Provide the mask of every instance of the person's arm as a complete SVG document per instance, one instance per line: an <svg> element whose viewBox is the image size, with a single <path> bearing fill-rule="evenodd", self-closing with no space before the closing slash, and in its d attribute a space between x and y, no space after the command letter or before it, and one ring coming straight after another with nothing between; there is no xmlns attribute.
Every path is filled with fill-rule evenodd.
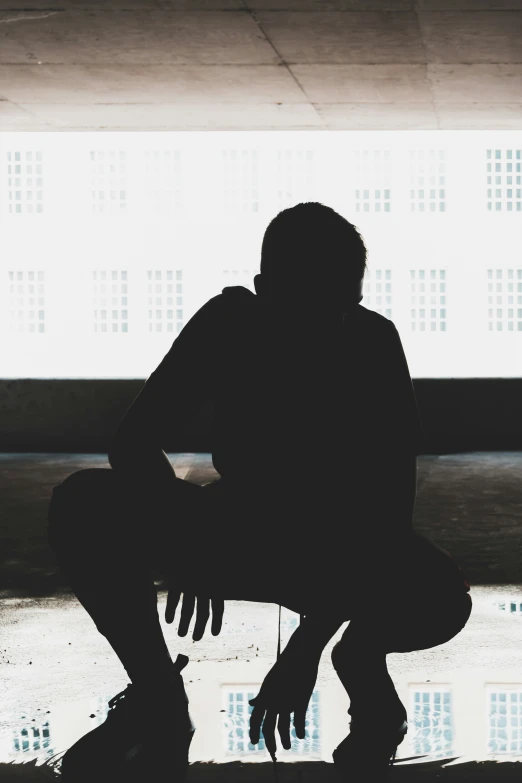
<svg viewBox="0 0 522 783"><path fill-rule="evenodd" d="M394 530L389 532L405 533L412 529L416 492L417 456L423 449L424 435L408 365L399 334L394 324L388 320L382 339L383 358L378 370L379 374L374 405L376 417L376 441L373 448L372 461L375 471L371 479L379 489L377 504L393 523Z"/></svg>
<svg viewBox="0 0 522 783"><path fill-rule="evenodd" d="M147 514L171 517L175 512L176 491L180 482L164 450L184 422L197 414L206 399L212 398L213 383L219 360L219 347L222 337L222 303L219 296L206 303L185 326L158 367L152 374L120 424L110 448L109 459L111 466L126 486L131 496L137 488L136 503L145 502ZM212 607L212 635L219 635L224 611L224 598L217 596L200 596L184 593L178 633L181 637L186 635L197 604L193 638L196 642L203 637ZM174 558L165 615L167 623L173 622L182 591ZM200 488L191 484L193 492L201 492ZM143 524L148 524L143 513Z"/></svg>
<svg viewBox="0 0 522 783"><path fill-rule="evenodd" d="M266 746L274 759L277 750L275 736L276 726L284 749L291 749L290 728L290 715L294 713L294 726L297 738L305 738L307 708L315 686L320 659L324 648L345 621L344 614L336 613L328 604L313 610L311 614L306 616L293 634L281 655L263 681L259 694L249 702L254 708L251 715L249 733L252 744L257 744L262 729Z"/></svg>
<svg viewBox="0 0 522 783"><path fill-rule="evenodd" d="M398 459L395 466L397 471L397 493L395 502L399 513L412 522L414 508L416 496L416 458L422 451L424 443L424 434L413 385L407 361L399 334L395 325L391 323L391 349L390 353L392 385L392 400L393 408L391 412L396 434L396 452Z"/></svg>
<svg viewBox="0 0 522 783"><path fill-rule="evenodd" d="M219 296L210 300L192 317L174 341L170 349L158 367L152 374L122 420L113 439L109 452L109 461L112 468L124 479L147 486L153 491L168 493L174 485L176 477L172 466L164 450L185 422L195 416L212 392L212 385L217 363L217 347L220 337L221 302Z"/></svg>

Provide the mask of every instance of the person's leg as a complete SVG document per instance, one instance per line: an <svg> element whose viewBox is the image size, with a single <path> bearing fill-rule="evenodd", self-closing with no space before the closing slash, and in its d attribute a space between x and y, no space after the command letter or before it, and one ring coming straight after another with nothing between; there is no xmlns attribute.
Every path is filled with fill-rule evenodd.
<svg viewBox="0 0 522 783"><path fill-rule="evenodd" d="M332 662L350 698L350 734L337 750L337 760L348 776L366 757L371 746L373 759L382 773L406 731L406 711L400 700L387 670L386 657L389 653L427 649L447 642L460 632L468 620L471 610L471 600L464 581L450 559L423 543L413 547L415 561L394 569L395 579L389 574L380 602L371 602L383 609L372 616L367 612L357 612L332 653Z"/></svg>
<svg viewBox="0 0 522 783"><path fill-rule="evenodd" d="M150 566L160 561L159 553L164 552L163 564L177 565L180 577L183 561L190 560L186 547L190 545L182 530L197 520L203 488L179 481L179 500L169 515L149 498L124 489L113 470L79 471L55 489L49 512L49 540L78 598L115 651L130 677L132 685L110 702L107 720L72 746L63 757L61 770L64 783L86 783L94 776L110 781L123 778L131 780L174 778L182 783L188 764L188 749L194 732L181 673L186 658L182 655L173 663L162 633L157 610L157 594Z"/></svg>
<svg viewBox="0 0 522 783"><path fill-rule="evenodd" d="M216 485L202 487L179 479L177 496L167 513L150 499L134 492L132 497L127 496L115 472L108 468L78 471L55 488L49 512L49 535L51 544L75 594L114 649L133 683L148 689L161 683L172 667L172 660L164 639L157 611L157 594L151 569L179 578L181 588L191 593L227 599L281 603L297 610L292 590L285 588L285 578L277 578L276 554L271 554L272 543L262 541L245 553L244 532L255 527L260 503ZM224 566L246 556L249 561L248 580L239 580L236 569Z"/></svg>
<svg viewBox="0 0 522 783"><path fill-rule="evenodd" d="M109 469L94 469L76 472L54 490L49 513L50 542L74 592L94 621L99 631L107 638L126 670L132 683L149 687L159 685L172 670L172 661L161 630L157 609L157 593L147 560L148 551L152 544L150 520L143 517L121 490L114 472Z"/></svg>
<svg viewBox="0 0 522 783"><path fill-rule="evenodd" d="M432 591L417 596L403 596L400 606L395 610L390 607L393 617L390 622L378 614L372 617L367 613L352 620L332 653L333 664L350 698L349 714L364 718L375 715L375 705L379 703L379 713L386 720L386 714L401 715L404 711L387 669L386 658L389 653L427 649L445 643L459 633L467 622L471 609L470 595L462 589L442 595Z"/></svg>

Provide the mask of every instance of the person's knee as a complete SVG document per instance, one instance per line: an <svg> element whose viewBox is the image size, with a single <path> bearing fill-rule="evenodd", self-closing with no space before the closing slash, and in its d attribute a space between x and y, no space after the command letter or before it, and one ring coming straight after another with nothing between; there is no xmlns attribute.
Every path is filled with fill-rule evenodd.
<svg viewBox="0 0 522 783"><path fill-rule="evenodd" d="M71 549L85 546L91 540L97 537L97 527L107 503L107 491L111 480L105 475L111 471L100 469L86 469L72 474L59 485L54 487L48 513L48 533L50 546L56 552L63 552Z"/></svg>
<svg viewBox="0 0 522 783"><path fill-rule="evenodd" d="M332 649L331 654L331 659L333 667L337 671L341 668L344 657L343 652L343 647L341 641L338 641Z"/></svg>

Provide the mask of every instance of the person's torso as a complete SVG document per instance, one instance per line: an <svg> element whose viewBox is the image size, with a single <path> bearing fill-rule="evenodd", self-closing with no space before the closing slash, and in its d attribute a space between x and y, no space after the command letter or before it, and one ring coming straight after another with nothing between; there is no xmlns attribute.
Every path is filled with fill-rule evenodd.
<svg viewBox="0 0 522 783"><path fill-rule="evenodd" d="M239 287L224 290L223 297L228 297L225 336L220 351L214 398L213 462L216 469L225 480L241 483L298 485L304 490L318 483L336 482L350 475L352 485L357 488L366 474L366 463L380 438L386 437L379 396L383 391L383 379L379 377L379 339L384 318L359 306L344 316L337 326L328 326L318 321L312 311L306 319L287 320L246 289Z"/></svg>

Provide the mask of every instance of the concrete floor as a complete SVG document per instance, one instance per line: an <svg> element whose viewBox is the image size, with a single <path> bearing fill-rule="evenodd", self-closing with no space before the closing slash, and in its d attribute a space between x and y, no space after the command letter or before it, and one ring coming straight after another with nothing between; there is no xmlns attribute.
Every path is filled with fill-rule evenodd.
<svg viewBox="0 0 522 783"><path fill-rule="evenodd" d="M106 464L102 455L4 455L0 456L3 504L0 537L2 544L0 622L0 783L7 783L14 767L5 765L15 760L19 779L30 781L34 771L17 763L34 758L44 762L48 750L58 754L103 718L106 700L126 686L126 675L104 639L97 633L89 617L65 589L45 540L45 512L51 488L74 470ZM389 668L403 702L412 710L411 690L437 688L453 693L454 751L460 762L488 758L486 728L488 688L522 691L522 617L518 611L522 598L518 567L522 535L521 505L518 494L522 453L476 453L446 456L424 456L419 459L416 527L452 551L472 579L474 610L465 630L447 644L425 651L389 656ZM176 625L163 627L172 653L183 652L190 656L185 679L197 730L191 750L190 780L271 780L269 764L244 765L244 761L266 761L266 754L227 752L226 698L231 689L256 691L275 658L277 634L277 606L228 602L221 637L206 637L198 643L176 637ZM335 638L324 653L317 684L321 708L319 740L282 759L287 762L280 771L280 781L326 780L335 778L330 762L332 750L346 734L348 700L331 666L329 652ZM455 780L495 779L520 774L511 762L492 766L466 763L443 771L432 753L429 766L415 767L415 780L439 779L441 774ZM214 477L209 455L171 455L179 476L200 484ZM16 751L15 740L48 723L49 747ZM419 755L418 728L413 728L399 755L403 758ZM282 632L284 646L298 618L284 609ZM393 780L401 781L413 774L407 768L395 771ZM368 606L378 623L381 607ZM510 601L516 601L517 613L510 613ZM160 593L160 616L166 596ZM517 752L500 759L522 758ZM201 762L220 761L219 767Z"/></svg>
<svg viewBox="0 0 522 783"><path fill-rule="evenodd" d="M108 699L127 685L126 675L103 637L97 633L90 619L72 596L56 596L45 598L4 598L0 605L0 763L35 758L43 762L48 754L41 748L23 753L14 749L14 738L47 724L50 737L48 753L59 754L104 718L104 708ZM454 753L462 761L487 759L484 729L485 695L487 688L522 688L522 618L498 610L497 601L516 593L522 598L519 586L477 587L473 588L474 612L465 629L450 642L430 650L388 656L389 669L403 701L411 711L411 690L434 687L453 692ZM217 639L207 635L198 643L176 637L176 627L163 624L171 653L183 652L191 657L184 676L197 731L191 749L192 762L215 761L222 763L268 760L265 754L227 752L227 692L234 689L256 692L275 658L277 631L277 609L276 605L227 602L223 632ZM331 761L331 753L347 732L348 699L331 666L329 653L337 637L328 645L322 660L317 683L321 709L318 741L291 754L279 754L282 761ZM411 736L400 750L401 759L419 754L418 736L421 729L412 722ZM282 629L283 647L291 634L296 618L284 609ZM160 595L160 617L164 614L165 594ZM505 761L522 756L517 753L499 758Z"/></svg>

